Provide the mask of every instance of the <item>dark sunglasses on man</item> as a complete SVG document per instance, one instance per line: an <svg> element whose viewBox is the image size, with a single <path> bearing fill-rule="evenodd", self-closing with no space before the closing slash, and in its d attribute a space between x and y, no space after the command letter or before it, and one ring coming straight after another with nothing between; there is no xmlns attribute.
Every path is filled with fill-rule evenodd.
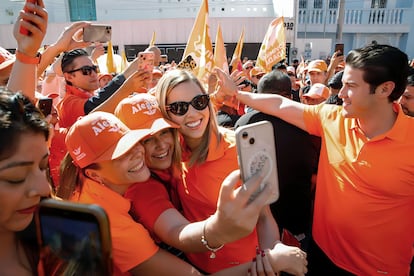
<svg viewBox="0 0 414 276"><path fill-rule="evenodd" d="M91 75L93 70L96 73L98 73L98 67L95 65L91 65L93 66L83 66L77 69L71 70L66 72L69 73L73 73L79 71L81 71L83 75Z"/></svg>
<svg viewBox="0 0 414 276"><path fill-rule="evenodd" d="M189 102L180 101L174 102L166 106L166 110L178 116L182 116L186 114L188 111L190 105L194 107L197 110L204 110L208 105L210 100L209 95L205 94L201 94L203 95L198 95L196 96Z"/></svg>

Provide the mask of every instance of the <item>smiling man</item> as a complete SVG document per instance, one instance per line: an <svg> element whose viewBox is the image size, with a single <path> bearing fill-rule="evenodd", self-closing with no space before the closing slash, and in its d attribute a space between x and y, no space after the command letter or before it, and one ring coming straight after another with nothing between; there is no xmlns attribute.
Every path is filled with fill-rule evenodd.
<svg viewBox="0 0 414 276"><path fill-rule="evenodd" d="M237 100L265 113L276 116L316 136L320 136L322 142L317 177L312 236L314 240L308 248L308 275L408 275L412 256L414 225L412 214L414 207L414 139L414 118L406 116L396 102L404 92L407 84L408 68L408 56L397 48L387 45L372 44L358 49L351 50L346 57L346 63L342 80L343 86L338 95L344 101L342 106L324 104L314 105L305 105L277 95L247 93L239 91L223 72L218 69L221 96L236 96Z"/></svg>

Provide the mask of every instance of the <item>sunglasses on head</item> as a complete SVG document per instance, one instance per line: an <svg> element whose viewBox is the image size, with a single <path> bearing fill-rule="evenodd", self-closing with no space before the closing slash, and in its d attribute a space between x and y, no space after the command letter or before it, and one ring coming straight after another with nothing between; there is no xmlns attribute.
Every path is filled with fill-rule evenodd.
<svg viewBox="0 0 414 276"><path fill-rule="evenodd" d="M174 102L166 106L166 110L169 111L178 116L182 116L186 114L189 108L189 105L193 106L196 110L203 110L208 106L209 100L209 95L205 94L201 94L203 95L198 95L193 98L190 102L186 102L182 101Z"/></svg>
<svg viewBox="0 0 414 276"><path fill-rule="evenodd" d="M72 70L67 72L68 73L72 73L77 71L81 71L83 75L91 75L91 74L93 70L96 74L98 71L98 67L95 65L91 65L93 66L83 66L77 69Z"/></svg>

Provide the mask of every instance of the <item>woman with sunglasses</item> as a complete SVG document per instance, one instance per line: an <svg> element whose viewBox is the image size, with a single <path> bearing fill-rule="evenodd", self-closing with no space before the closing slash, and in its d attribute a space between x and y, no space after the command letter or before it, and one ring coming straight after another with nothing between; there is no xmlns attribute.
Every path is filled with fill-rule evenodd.
<svg viewBox="0 0 414 276"><path fill-rule="evenodd" d="M130 216L130 210L134 207L129 200L123 196L130 186L148 182L151 174L144 161L144 147L138 142L151 133L150 129L131 130L112 114L98 111L89 114L78 120L70 129L66 139L66 143L69 153L62 164L62 174L58 194L62 198L89 204L97 204L104 208L109 217L114 265L114 275L202 275L194 267L157 246L144 227ZM258 255L255 261L251 261L219 272L213 275L247 275L249 269L255 269L257 265L263 268L270 266L267 257L275 254L267 250L263 255ZM238 182L238 175L234 174L226 179L225 188L230 189ZM248 182L255 187L260 184L257 177ZM239 188L239 193L246 193ZM266 269L271 272L271 267Z"/></svg>
<svg viewBox="0 0 414 276"><path fill-rule="evenodd" d="M183 70L173 70L166 73L160 80L156 88L156 96L162 113L165 118L180 126L179 131L181 135L182 155L186 173L183 184L177 186L177 192L181 202L183 215L190 221L201 221L207 219L215 213L221 184L227 175L238 168L237 155L233 131L218 127L213 107L205 90L196 77L190 72ZM266 206L259 217L258 226L255 231L241 240L213 247L209 246L211 252L193 253L186 255L192 263L206 272L213 272L223 268L230 267L236 263L243 263L249 261L256 253L256 247L265 248L273 248L274 243L279 243L279 231L268 206ZM285 253L290 250L301 253L290 254L291 260L285 267L278 268L301 276L306 270L305 253L297 248L289 248ZM217 258L211 258L212 251ZM292 261L296 257L300 262Z"/></svg>

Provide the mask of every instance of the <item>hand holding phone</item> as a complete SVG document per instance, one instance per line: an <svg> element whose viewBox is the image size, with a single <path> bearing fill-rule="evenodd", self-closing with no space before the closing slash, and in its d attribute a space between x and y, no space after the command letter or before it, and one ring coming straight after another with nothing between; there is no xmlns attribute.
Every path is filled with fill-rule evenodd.
<svg viewBox="0 0 414 276"><path fill-rule="evenodd" d="M138 70L144 70L148 72L152 73L154 66L154 53L151 51L144 51L138 53Z"/></svg>
<svg viewBox="0 0 414 276"><path fill-rule="evenodd" d="M45 117L51 114L53 102L53 99L51 98L40 98L38 101L38 107Z"/></svg>
<svg viewBox="0 0 414 276"><path fill-rule="evenodd" d="M44 258L41 262L42 264L50 264L52 260L58 260L53 263L58 267L48 266L60 275L112 275L112 249L108 218L105 212L100 206L92 204L83 204L61 200L49 199L41 201L36 217L37 236L41 250L41 254ZM47 274L48 267L44 265Z"/></svg>
<svg viewBox="0 0 414 276"><path fill-rule="evenodd" d="M21 34L26 35L30 35L30 33L28 29L22 26L20 26L20 30L19 30ZM26 4L28 3L37 4L37 0L26 0L26 3L24 7L24 11L27 12L28 12L27 7L26 9Z"/></svg>
<svg viewBox="0 0 414 276"><path fill-rule="evenodd" d="M342 43L339 43L335 44L335 52L340 52L336 55L339 56L345 55L344 54L344 44Z"/></svg>
<svg viewBox="0 0 414 276"><path fill-rule="evenodd" d="M83 41L86 42L99 42L103 43L107 42L111 40L112 32L112 27L108 25L92 24L83 28Z"/></svg>
<svg viewBox="0 0 414 276"><path fill-rule="evenodd" d="M260 171L264 171L265 175L263 182L257 190L251 195L250 202L267 186L270 186L268 204L275 202L279 196L279 188L277 168L276 155L273 127L269 121L263 121L239 127L236 130L236 141L238 156L239 168L240 166L242 180L244 183L254 175Z"/></svg>

